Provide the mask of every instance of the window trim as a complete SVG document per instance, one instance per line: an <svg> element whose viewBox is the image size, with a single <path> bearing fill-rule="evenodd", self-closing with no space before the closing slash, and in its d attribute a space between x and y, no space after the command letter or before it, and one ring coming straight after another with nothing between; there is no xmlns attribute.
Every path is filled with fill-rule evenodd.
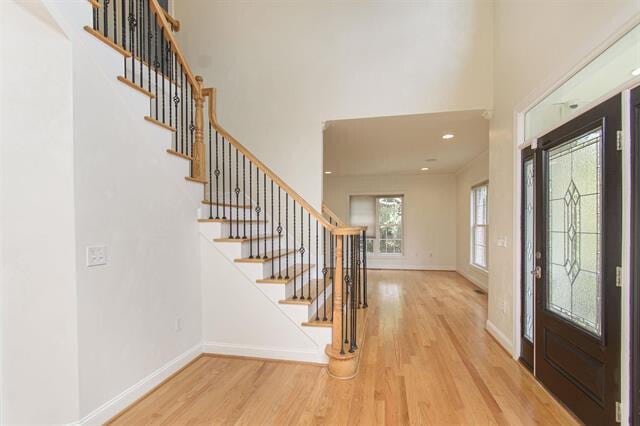
<svg viewBox="0 0 640 426"><path fill-rule="evenodd" d="M356 196L370 196L374 198L375 218L376 234L376 238L369 238L367 235L367 240L373 240L374 252L367 252L368 258L392 258L396 259L405 257L405 242L406 244L405 233L406 207L406 198L404 192L380 192L378 193L351 193L347 195L349 211L349 218L351 213L351 197ZM402 214L400 227L401 245L400 253L381 253L379 250L379 245L381 233L379 229L379 223L378 204L377 199L382 198L389 198L392 197L398 197L402 199Z"/></svg>
<svg viewBox="0 0 640 426"><path fill-rule="evenodd" d="M470 240L469 265L481 271L488 273L489 257L489 242L488 233L489 225L488 221L489 209L489 181L485 180L470 187L470 223L469 232ZM482 187L486 187L485 209L486 211L487 223L482 225L476 224L476 201L474 195L476 190ZM484 266L475 263L474 251L476 244L476 235L475 231L477 227L482 227L485 231L485 239L484 243L485 251L485 257L486 265Z"/></svg>

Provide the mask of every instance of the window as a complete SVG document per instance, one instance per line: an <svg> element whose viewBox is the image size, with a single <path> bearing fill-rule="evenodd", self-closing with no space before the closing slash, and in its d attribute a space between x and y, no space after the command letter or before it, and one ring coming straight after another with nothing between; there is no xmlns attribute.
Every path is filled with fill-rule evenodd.
<svg viewBox="0 0 640 426"><path fill-rule="evenodd" d="M487 216L488 206L487 202L488 188L488 184L485 183L472 188L471 195L471 264L482 269L487 269Z"/></svg>
<svg viewBox="0 0 640 426"><path fill-rule="evenodd" d="M367 240L366 244L368 252L373 254L390 255L398 255L402 254L402 239L403 231L402 226L403 204L403 197L395 195L373 196L368 195L364 196L350 196L350 224L357 226L367 226Z"/></svg>

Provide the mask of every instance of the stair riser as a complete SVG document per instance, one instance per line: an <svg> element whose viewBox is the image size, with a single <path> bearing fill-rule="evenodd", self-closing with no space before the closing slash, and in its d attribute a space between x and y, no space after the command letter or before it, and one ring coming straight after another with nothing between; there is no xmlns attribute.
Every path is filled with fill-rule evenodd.
<svg viewBox="0 0 640 426"><path fill-rule="evenodd" d="M227 238L230 234L230 224L226 223L212 222L199 222L200 230L204 237L212 240L216 238ZM247 232L249 232L250 226L253 233L257 236L258 230L258 226L257 222L252 224L247 224ZM235 234L235 223L234 225L234 236ZM262 226L260 226L260 231L262 231Z"/></svg>
<svg viewBox="0 0 640 426"><path fill-rule="evenodd" d="M280 304L285 307L289 315L296 321L302 323L307 321L310 319L315 319L316 307L316 301L314 300L311 304L307 305L303 304L298 305L292 304ZM320 319L324 318L324 313L323 308L324 304L323 291L320 291L317 301L318 301L318 308ZM327 301L331 296L331 291L328 287L327 292ZM313 289L312 296L315 300L315 289ZM328 317L330 317L330 313L327 311ZM305 291L305 298L307 295Z"/></svg>
<svg viewBox="0 0 640 426"><path fill-rule="evenodd" d="M203 204L201 209L203 217L209 217L210 213L215 218L216 216L221 218L223 216L236 218L237 216L242 221L245 214L246 214L246 220L250 219L250 209L232 207L228 206L223 206L219 205L216 210L216 205L212 205L210 210L209 205ZM254 211L252 214L253 219L256 219L256 215ZM261 215L261 219L263 219L265 215Z"/></svg>

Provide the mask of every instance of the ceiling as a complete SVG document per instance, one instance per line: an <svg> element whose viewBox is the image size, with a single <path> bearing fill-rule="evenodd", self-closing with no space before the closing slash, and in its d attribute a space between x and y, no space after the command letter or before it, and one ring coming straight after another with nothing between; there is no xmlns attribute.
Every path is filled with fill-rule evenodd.
<svg viewBox="0 0 640 426"><path fill-rule="evenodd" d="M324 171L331 171L332 176L430 173L454 173L488 149L489 143L489 121L483 117L483 110L463 111L330 121L326 123L324 134ZM453 139L443 140L442 136L447 133L455 135ZM421 167L428 167L429 171L421 171Z"/></svg>

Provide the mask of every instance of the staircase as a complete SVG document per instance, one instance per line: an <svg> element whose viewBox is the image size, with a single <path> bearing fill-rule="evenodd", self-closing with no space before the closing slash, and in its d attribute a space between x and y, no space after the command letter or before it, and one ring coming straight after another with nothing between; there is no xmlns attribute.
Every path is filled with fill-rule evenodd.
<svg viewBox="0 0 640 426"><path fill-rule="evenodd" d="M85 31L122 56L122 71L116 80L148 98L150 111L141 118L171 134L172 142L166 153L186 161L189 169L185 184L203 185L203 195L198 220L201 237L270 301L321 348L328 359L330 375L345 379L356 376L359 354L363 342L367 303L366 228L348 226L323 205L322 214L316 210L219 124L216 112L216 89L205 87L203 79L194 74L174 36L174 32L180 30L180 24L154 0L86 0L92 15L92 24L84 27ZM252 328L251 319L244 318L238 309L236 317L229 320Z"/></svg>

